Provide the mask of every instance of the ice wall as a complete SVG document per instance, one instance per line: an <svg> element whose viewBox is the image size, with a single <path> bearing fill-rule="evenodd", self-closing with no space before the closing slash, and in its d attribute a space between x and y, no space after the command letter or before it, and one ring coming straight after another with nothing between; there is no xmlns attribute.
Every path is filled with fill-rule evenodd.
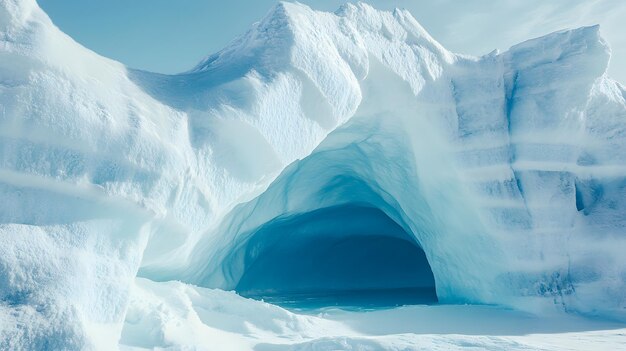
<svg viewBox="0 0 626 351"><path fill-rule="evenodd" d="M176 279L208 287L234 288L245 271L239 252L258 229L278 216L303 215L330 206L362 204L378 209L415 237L430 261L441 302L497 303L531 309L555 305L564 310L624 318L626 270L624 227L626 223L626 112L624 87L604 75L610 53L596 26L560 32L517 45L508 51L478 58L455 55L440 47L406 11L380 12L365 4L345 5L335 13L318 13L301 4L282 3L223 51L211 56L189 72L170 76L132 70L83 48L56 28L32 0L0 0L0 348L115 348L126 311L129 290L136 275L158 280Z"/></svg>

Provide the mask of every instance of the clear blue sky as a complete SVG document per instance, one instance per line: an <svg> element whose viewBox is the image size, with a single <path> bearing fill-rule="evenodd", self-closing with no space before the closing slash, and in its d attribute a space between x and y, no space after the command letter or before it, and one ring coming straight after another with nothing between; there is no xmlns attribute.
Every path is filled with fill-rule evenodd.
<svg viewBox="0 0 626 351"><path fill-rule="evenodd" d="M131 67L165 73L173 73L188 70L204 57L220 49L237 36L245 32L253 22L260 20L277 1L271 0L231 0L225 1L201 0L38 0L39 4L49 15L58 27L85 46L103 55L120 61ZM604 35L612 45L613 56L610 74L624 84L626 80L626 0L464 0L372 0L367 2L380 9L407 8L417 19L435 38L452 51L477 55L484 54L496 48L503 50L518 42L560 29L600 23ZM338 0L301 0L315 9L334 11L345 1Z"/></svg>

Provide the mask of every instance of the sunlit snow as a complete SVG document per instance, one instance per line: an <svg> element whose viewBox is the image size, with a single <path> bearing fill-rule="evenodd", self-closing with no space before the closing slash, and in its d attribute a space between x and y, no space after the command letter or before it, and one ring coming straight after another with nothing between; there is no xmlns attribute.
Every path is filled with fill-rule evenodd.
<svg viewBox="0 0 626 351"><path fill-rule="evenodd" d="M130 69L86 49L58 30L33 0L0 0L0 350L119 349L299 350L616 349L626 344L626 89L605 74L611 53L597 26L553 33L480 58L450 53L427 34L407 11L383 12L364 4L347 4L334 13L317 12L298 3L280 3L243 35L187 73L164 75Z"/></svg>

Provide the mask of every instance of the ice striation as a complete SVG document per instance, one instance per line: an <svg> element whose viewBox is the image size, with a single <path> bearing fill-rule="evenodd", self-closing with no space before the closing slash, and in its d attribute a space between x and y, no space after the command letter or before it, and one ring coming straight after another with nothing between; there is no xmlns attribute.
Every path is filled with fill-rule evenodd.
<svg viewBox="0 0 626 351"><path fill-rule="evenodd" d="M363 3L343 5L336 13L318 12L298 3L281 3L245 34L186 73L165 75L131 69L87 50L57 29L33 0L0 0L0 341L0 349L116 349L120 340L130 348L183 345L188 331L204 341L201 331L217 317L190 313L195 307L219 309L236 316L264 309L290 327L262 323L258 333L304 333L315 318L291 314L277 307L259 306L211 288L243 290L327 289L338 281L315 275L321 265L295 264L292 276L308 277L294 286L293 279L273 279L287 254L308 252L317 263L329 252L313 239L323 237L336 256L357 258L345 241L366 250L368 234L380 242L381 261L395 256L397 277L386 281L360 276L347 268L343 289L406 283L411 261L394 254L398 243L417 244L430 268L420 276L433 288L440 303L496 304L528 311L554 310L626 320L626 236L626 89L605 75L611 52L596 26L558 32L480 57L459 56L444 49L405 11L381 12ZM171 311L190 318L184 333L165 330ZM235 343L234 333L246 333L235 327L219 336ZM343 330L324 320L321 330ZM322 332L300 342L322 337Z"/></svg>

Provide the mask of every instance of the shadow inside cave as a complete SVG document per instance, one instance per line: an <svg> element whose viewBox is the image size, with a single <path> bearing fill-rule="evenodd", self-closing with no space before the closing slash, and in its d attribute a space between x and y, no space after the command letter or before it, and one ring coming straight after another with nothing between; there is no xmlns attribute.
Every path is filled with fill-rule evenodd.
<svg viewBox="0 0 626 351"><path fill-rule="evenodd" d="M244 247L244 267L242 275L235 290L243 296L265 301L291 309L317 309L331 306L347 309L372 309L408 305L437 303L437 298L433 273L424 252L413 237L380 209L356 204L347 204L274 219L257 230Z"/></svg>

